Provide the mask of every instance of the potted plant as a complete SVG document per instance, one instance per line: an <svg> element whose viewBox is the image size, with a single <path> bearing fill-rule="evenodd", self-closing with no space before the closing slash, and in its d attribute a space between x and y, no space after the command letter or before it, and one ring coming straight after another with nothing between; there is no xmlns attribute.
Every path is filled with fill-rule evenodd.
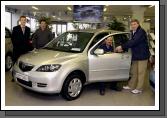
<svg viewBox="0 0 167 118"><path fill-rule="evenodd" d="M108 26L110 30L124 31L125 31L125 24L124 24L121 22L117 21L116 17L115 19L114 17L113 19L110 23L109 22L107 26Z"/></svg>

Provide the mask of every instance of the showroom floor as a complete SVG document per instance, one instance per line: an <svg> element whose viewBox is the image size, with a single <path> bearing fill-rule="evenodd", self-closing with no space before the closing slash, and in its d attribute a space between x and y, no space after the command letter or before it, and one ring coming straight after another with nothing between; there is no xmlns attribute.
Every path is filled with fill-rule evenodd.
<svg viewBox="0 0 167 118"><path fill-rule="evenodd" d="M138 94L136 95L131 93L127 90L123 90L120 92L112 90L108 87L106 90L106 92L105 96L100 96L99 93L97 86L98 85L89 85L85 87L83 92L80 97L76 100L72 101L67 101L63 99L60 95L48 95L36 93L28 90L26 90L19 86L14 82L10 82L12 77L10 72L6 72L5 74L6 84L5 89L6 87L5 94L5 101L6 101L5 105L8 106L55 106L102 106L100 105L107 106L154 106L155 96L154 98L154 93L153 93L148 85L148 82L146 82L145 90L142 94Z"/></svg>

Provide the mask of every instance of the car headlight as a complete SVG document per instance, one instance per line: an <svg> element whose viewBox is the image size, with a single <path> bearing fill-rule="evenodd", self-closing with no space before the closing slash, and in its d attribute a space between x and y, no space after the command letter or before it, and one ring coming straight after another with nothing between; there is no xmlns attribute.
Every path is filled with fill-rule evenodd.
<svg viewBox="0 0 167 118"><path fill-rule="evenodd" d="M39 67L36 71L43 72L53 72L59 69L61 66L60 64L52 64L50 65L43 65Z"/></svg>

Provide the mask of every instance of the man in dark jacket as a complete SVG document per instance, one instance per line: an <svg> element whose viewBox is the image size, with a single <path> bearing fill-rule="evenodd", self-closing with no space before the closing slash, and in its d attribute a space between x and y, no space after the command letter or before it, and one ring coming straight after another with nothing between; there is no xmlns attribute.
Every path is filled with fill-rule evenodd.
<svg viewBox="0 0 167 118"><path fill-rule="evenodd" d="M131 74L131 78L129 82L128 81L128 85L123 87L125 89L129 89L133 90L131 92L135 94L140 93L142 92L144 83L145 80L144 80L147 70L147 66L148 60L150 56L148 44L147 35L145 31L141 27L138 20L136 19L135 19L131 21L131 26L132 30L131 34L132 36L131 40L130 40L126 43L122 45L117 47L116 50L117 52L121 52L126 49L131 48L132 53L132 57Z"/></svg>
<svg viewBox="0 0 167 118"><path fill-rule="evenodd" d="M14 62L16 62L20 55L21 56L23 54L27 53L29 51L30 45L30 28L26 26L26 18L25 16L21 16L20 19L20 25L14 27L12 33L12 39L11 37L13 46L13 52Z"/></svg>

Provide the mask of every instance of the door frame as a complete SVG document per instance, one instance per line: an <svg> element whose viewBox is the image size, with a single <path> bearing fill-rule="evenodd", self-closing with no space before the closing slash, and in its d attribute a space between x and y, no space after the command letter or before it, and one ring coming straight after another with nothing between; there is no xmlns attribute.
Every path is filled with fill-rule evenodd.
<svg viewBox="0 0 167 118"><path fill-rule="evenodd" d="M118 33L109 33L109 35L107 35L101 39L94 45L88 50L88 58L89 56L89 55L93 55L94 50L95 52L96 47L96 45L97 47L99 43L103 40L110 36L116 35L119 34L128 34L126 33L130 34L130 32L120 32ZM113 45L115 49L115 44L113 42L114 45ZM94 40L93 38L92 42Z"/></svg>

